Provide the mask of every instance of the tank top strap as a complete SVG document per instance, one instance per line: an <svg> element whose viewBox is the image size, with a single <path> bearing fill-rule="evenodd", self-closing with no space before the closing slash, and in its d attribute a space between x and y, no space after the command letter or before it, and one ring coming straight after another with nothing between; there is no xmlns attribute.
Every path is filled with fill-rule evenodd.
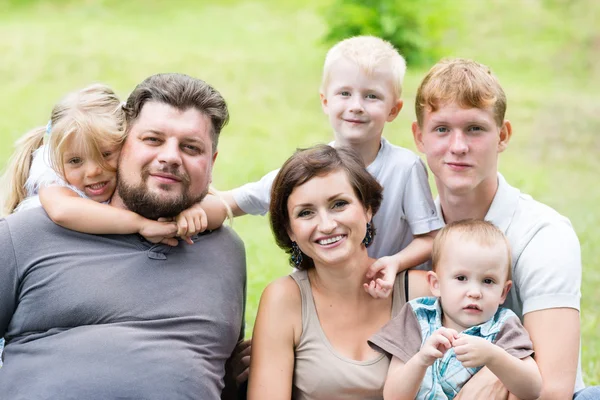
<svg viewBox="0 0 600 400"><path fill-rule="evenodd" d="M407 301L407 295L406 288L408 281L408 272L409 271L405 270L397 274L393 289L392 300L392 313L391 318L395 317L400 311Z"/></svg>
<svg viewBox="0 0 600 400"><path fill-rule="evenodd" d="M294 279L300 290L301 297L302 325L302 335L304 336L311 325L311 321L316 315L316 309L313 297L307 270L295 270L290 276Z"/></svg>

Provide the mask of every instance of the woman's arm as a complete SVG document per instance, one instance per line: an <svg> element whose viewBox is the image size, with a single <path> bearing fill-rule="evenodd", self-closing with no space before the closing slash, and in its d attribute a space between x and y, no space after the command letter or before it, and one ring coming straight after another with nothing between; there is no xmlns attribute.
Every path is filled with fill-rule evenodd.
<svg viewBox="0 0 600 400"><path fill-rule="evenodd" d="M299 289L295 282L289 277L284 277L270 284L263 293L260 302L252 340L252 347L248 396L249 400L290 400L292 395L292 383L294 367L294 350L301 333L301 301Z"/></svg>
<svg viewBox="0 0 600 400"><path fill-rule="evenodd" d="M173 222L159 222L147 219L131 211L99 203L92 200L79 197L76 193L66 187L58 186L51 186L40 189L40 202L51 219L57 224L69 229L90 234L126 234L139 233L151 241L156 243L165 240L177 246L177 240L173 238L177 231L177 225Z"/></svg>

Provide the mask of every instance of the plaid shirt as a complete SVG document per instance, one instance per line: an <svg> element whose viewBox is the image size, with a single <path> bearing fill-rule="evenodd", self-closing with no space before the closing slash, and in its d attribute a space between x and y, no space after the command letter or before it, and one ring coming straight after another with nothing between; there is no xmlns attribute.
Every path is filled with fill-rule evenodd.
<svg viewBox="0 0 600 400"><path fill-rule="evenodd" d="M454 349L450 348L442 357L436 360L432 366L428 367L416 398L419 400L452 399L456 396L462 387L482 367L472 368L465 368L455 355ZM438 299L434 297L421 297L409 302L421 329L421 345L438 329L442 327L442 313ZM497 336L506 320L512 316L517 317L510 309L499 308L492 318L485 323L465 329L462 333L483 338L491 342L495 342Z"/></svg>

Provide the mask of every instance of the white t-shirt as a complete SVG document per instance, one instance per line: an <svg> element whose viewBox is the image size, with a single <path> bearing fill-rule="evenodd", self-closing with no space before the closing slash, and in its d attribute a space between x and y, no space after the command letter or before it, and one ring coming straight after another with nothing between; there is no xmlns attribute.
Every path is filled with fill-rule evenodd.
<svg viewBox="0 0 600 400"><path fill-rule="evenodd" d="M427 177L427 171L423 162L418 156L409 150L391 144L382 137L380 149L375 160L366 168L383 187L383 200L379 210L373 218L373 222L377 232L372 244L368 249L369 255L374 258L393 255L405 248L413 239L413 235L421 235L440 228L444 225L436 212ZM232 191L233 197L240 208L247 214L263 215L268 211L270 199L271 186L278 172L277 169L267 174L258 181L246 184Z"/></svg>
<svg viewBox="0 0 600 400"><path fill-rule="evenodd" d="M498 189L484 220L491 222L502 230L508 238L512 252L512 274L513 286L503 306L511 309L522 319L524 314L534 311L555 308L569 308L580 309L580 293L582 270L580 245L576 234L569 220L547 205L537 202L530 196L509 185L502 175L498 172ZM584 388L581 371L579 364L576 383L576 391ZM442 216L439 199L436 199L437 213Z"/></svg>

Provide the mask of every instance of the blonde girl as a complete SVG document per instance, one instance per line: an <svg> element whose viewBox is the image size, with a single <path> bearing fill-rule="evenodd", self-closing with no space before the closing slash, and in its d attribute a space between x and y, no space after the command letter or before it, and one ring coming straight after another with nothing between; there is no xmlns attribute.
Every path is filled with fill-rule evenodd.
<svg viewBox="0 0 600 400"><path fill-rule="evenodd" d="M69 229L92 234L124 234L139 233L149 241L177 245L176 235L191 243L191 237L207 228L206 214L198 205L183 212L173 221L152 221L130 211L119 209L103 204L109 201L116 187L117 164L120 150L125 137L125 116L120 100L110 87L99 84L95 84L66 95L53 109L50 120L46 126L34 129L17 142L17 149L9 162L5 177L6 197L3 209L5 215L41 204L54 222Z"/></svg>

